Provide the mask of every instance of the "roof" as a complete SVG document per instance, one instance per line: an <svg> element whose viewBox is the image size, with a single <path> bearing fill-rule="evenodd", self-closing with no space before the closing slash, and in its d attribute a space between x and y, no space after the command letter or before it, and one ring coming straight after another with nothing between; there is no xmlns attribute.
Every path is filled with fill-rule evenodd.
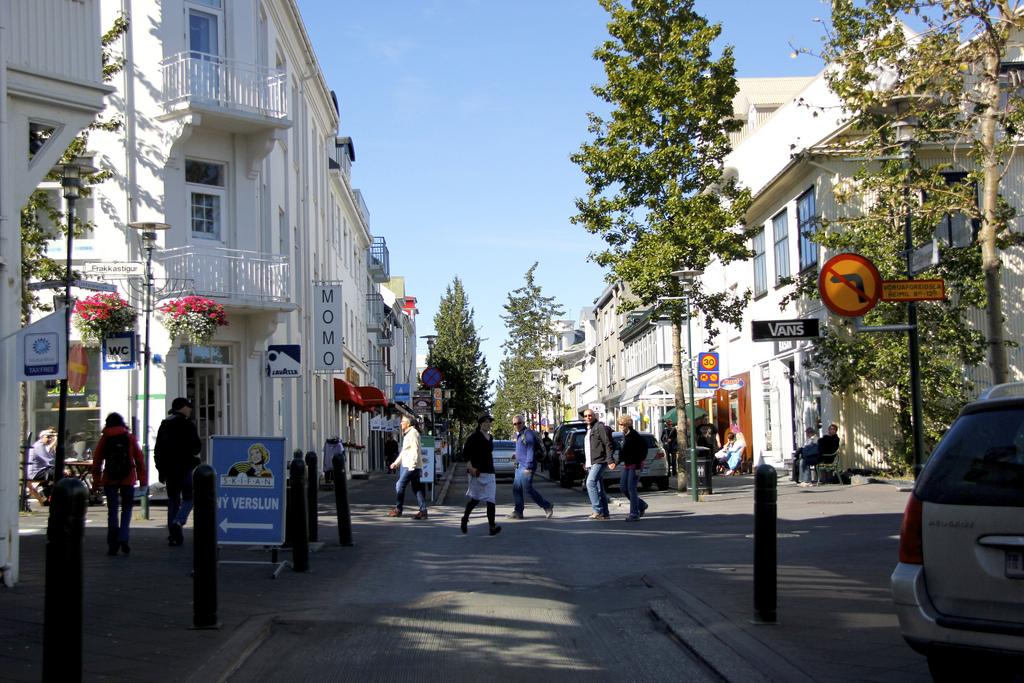
<svg viewBox="0 0 1024 683"><path fill-rule="evenodd" d="M752 78L737 78L739 90L733 101L734 117L746 120L751 104L761 109L775 109L790 101L798 93L818 77L806 77Z"/></svg>

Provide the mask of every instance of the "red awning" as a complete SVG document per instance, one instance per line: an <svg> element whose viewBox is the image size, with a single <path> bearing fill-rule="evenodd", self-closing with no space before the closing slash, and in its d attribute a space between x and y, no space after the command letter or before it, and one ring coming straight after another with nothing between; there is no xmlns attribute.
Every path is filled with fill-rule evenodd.
<svg viewBox="0 0 1024 683"><path fill-rule="evenodd" d="M334 378L334 389L335 401L338 401L362 407L364 402L358 389L350 383L341 378Z"/></svg>
<svg viewBox="0 0 1024 683"><path fill-rule="evenodd" d="M388 401L382 390L372 386L359 386L357 389L362 398L364 406L372 409L374 407L387 407Z"/></svg>

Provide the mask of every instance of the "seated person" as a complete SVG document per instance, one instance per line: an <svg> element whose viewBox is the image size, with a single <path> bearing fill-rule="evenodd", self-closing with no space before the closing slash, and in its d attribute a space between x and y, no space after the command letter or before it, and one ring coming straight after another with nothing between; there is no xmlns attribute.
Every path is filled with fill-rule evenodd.
<svg viewBox="0 0 1024 683"><path fill-rule="evenodd" d="M830 424L827 435L821 437L818 441L818 453L821 455L830 455L838 452L840 443L838 435L838 426L835 424Z"/></svg>
<svg viewBox="0 0 1024 683"><path fill-rule="evenodd" d="M819 461L818 456L819 452L818 440L815 428L806 428L806 440L802 446L797 449L796 453L799 469L799 486L808 487L813 485L811 480L810 469L811 465L816 465Z"/></svg>
<svg viewBox="0 0 1024 683"><path fill-rule="evenodd" d="M737 474L739 466L742 460L742 456L745 449L745 440L741 432L728 434L726 446L719 453L718 464L719 470L724 472L727 476Z"/></svg>
<svg viewBox="0 0 1024 683"><path fill-rule="evenodd" d="M48 499L53 486L52 483L55 479L54 472L54 455L57 433L51 426L40 432L38 440L34 443L30 450L28 459L27 474L29 480L48 482L42 486L43 493Z"/></svg>

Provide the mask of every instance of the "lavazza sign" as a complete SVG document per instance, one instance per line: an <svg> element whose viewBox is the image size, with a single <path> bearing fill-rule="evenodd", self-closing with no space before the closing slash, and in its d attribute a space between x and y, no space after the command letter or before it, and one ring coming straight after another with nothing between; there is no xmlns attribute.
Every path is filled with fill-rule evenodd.
<svg viewBox="0 0 1024 683"><path fill-rule="evenodd" d="M815 318L806 319L764 321L752 321L752 341L775 341L797 339L807 339L819 337L819 320Z"/></svg>

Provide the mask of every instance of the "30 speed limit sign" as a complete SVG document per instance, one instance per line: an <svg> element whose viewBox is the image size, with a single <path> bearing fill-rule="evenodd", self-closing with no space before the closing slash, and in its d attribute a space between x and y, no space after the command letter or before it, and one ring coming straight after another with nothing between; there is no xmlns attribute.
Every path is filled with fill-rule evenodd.
<svg viewBox="0 0 1024 683"><path fill-rule="evenodd" d="M700 388L708 388L715 389L719 388L719 381L720 377L719 368L719 357L717 353L707 352L699 354L698 360L698 383Z"/></svg>

